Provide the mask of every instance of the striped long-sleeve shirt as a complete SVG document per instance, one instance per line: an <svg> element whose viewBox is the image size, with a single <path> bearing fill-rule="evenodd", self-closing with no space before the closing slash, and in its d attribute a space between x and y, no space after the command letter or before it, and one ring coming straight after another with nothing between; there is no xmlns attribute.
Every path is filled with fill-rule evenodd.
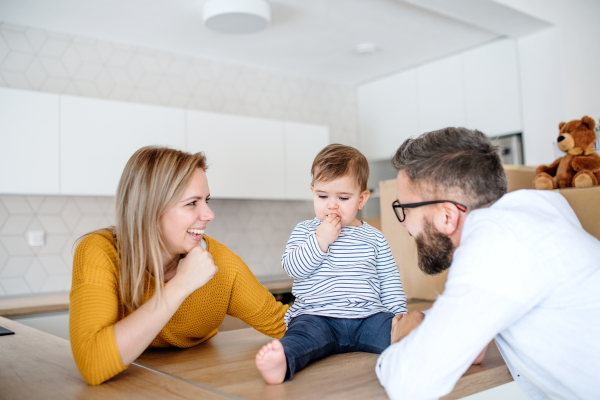
<svg viewBox="0 0 600 400"><path fill-rule="evenodd" d="M285 314L285 323L288 324L293 317L304 314L344 318L365 318L378 312L407 313L406 300L396 265L388 244L381 232L364 222L358 227L349 226L343 227L339 236L329 247L326 253L321 251L314 233L322 221L316 218L299 223L292 233L282 259L283 268L290 277L294 278L293 293L296 298L294 305Z"/></svg>

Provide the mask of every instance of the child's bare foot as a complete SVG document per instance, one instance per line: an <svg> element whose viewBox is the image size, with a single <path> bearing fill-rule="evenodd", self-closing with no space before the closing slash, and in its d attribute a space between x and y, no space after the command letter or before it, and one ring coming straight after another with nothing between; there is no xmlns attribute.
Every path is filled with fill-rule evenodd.
<svg viewBox="0 0 600 400"><path fill-rule="evenodd" d="M478 356L473 363L473 365L478 365L482 363L485 357L487 349L489 345L489 343L482 351Z"/></svg>
<svg viewBox="0 0 600 400"><path fill-rule="evenodd" d="M257 368L261 373L265 381L269 384L278 384L284 381L287 369L286 359L283 347L279 340L275 339L261 348L257 354L255 359Z"/></svg>

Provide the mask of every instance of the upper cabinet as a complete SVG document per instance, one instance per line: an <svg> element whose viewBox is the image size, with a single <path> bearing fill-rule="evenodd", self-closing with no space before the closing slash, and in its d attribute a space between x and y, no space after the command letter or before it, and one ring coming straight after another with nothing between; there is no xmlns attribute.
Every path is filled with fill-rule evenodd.
<svg viewBox="0 0 600 400"><path fill-rule="evenodd" d="M370 160L390 159L395 151L407 138L417 136L421 133L450 126L463 126L481 131L491 136L503 135L522 131L520 91L516 42L512 39L506 39L449 57L363 85L358 88L359 118L361 149Z"/></svg>
<svg viewBox="0 0 600 400"><path fill-rule="evenodd" d="M513 133L522 131L521 104L517 52L515 40L506 39L464 53L462 57L464 68L465 84L466 126L473 129L477 129L491 136Z"/></svg>
<svg viewBox="0 0 600 400"><path fill-rule="evenodd" d="M298 199L311 200L313 197L310 189L311 179L311 167L315 157L323 148L329 144L329 133L328 128L324 126L289 122L284 122L285 140L285 194L287 199Z"/></svg>
<svg viewBox="0 0 600 400"><path fill-rule="evenodd" d="M185 111L180 109L70 96L61 96L60 129L61 169L61 193L71 195L115 195L119 179L128 160L135 151L144 146L151 145L165 145L178 149L185 149Z"/></svg>
<svg viewBox="0 0 600 400"><path fill-rule="evenodd" d="M216 198L281 199L299 200L312 198L310 187L310 169L314 158L319 151L329 143L329 132L327 127L323 126L246 117L195 111L187 111L187 133L188 151L205 153L208 164L207 174L211 195Z"/></svg>
<svg viewBox="0 0 600 400"><path fill-rule="evenodd" d="M201 151L205 153L208 163L207 176L212 197L220 198L280 199L285 198L284 183L284 150L283 122L263 119L212 113L195 111L187 111L188 150L194 152Z"/></svg>
<svg viewBox="0 0 600 400"><path fill-rule="evenodd" d="M208 162L207 175L212 196L216 198L257 199L310 199L310 168L317 153L329 143L329 129L324 126L189 110L108 100L0 88L0 194L115 195L121 175L130 157L141 147L152 145L166 146L192 152L204 152Z"/></svg>
<svg viewBox="0 0 600 400"><path fill-rule="evenodd" d="M446 58L436 62L425 65L417 69L417 89L419 132L426 132L443 128L449 126L465 126L466 119L465 106L465 82L462 69L462 59L460 55Z"/></svg>
<svg viewBox="0 0 600 400"><path fill-rule="evenodd" d="M59 95L19 90L0 88L0 194L59 194Z"/></svg>
<svg viewBox="0 0 600 400"><path fill-rule="evenodd" d="M358 96L359 125L361 144L361 150L368 159L390 159L396 150L404 140L418 132L417 79L417 70L410 70L358 87Z"/></svg>

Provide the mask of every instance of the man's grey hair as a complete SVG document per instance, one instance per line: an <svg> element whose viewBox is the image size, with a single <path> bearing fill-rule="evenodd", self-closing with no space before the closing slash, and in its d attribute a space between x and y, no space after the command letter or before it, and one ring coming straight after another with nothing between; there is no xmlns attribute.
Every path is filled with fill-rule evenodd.
<svg viewBox="0 0 600 400"><path fill-rule="evenodd" d="M428 189L434 193L460 191L465 196L465 200L471 204L464 204L471 210L488 205L502 197L507 191L507 182L506 175L499 156L498 149L485 134L476 130L449 127L439 130L425 133L415 138L409 138L398 149L392 161L393 166L398 170L403 170L414 184L424 189Z"/></svg>

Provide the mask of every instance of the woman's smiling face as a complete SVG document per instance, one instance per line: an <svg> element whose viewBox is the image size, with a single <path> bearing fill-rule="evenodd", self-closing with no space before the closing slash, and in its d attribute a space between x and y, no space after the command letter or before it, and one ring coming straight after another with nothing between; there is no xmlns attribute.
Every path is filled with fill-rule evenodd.
<svg viewBox="0 0 600 400"><path fill-rule="evenodd" d="M190 182L184 191L179 200L160 217L160 225L163 237L167 250L167 254L162 254L167 265L172 259L181 254L187 254L193 247L198 246L208 222L214 220L214 214L208 206L208 202L210 195L206 174L203 170L198 168L194 173Z"/></svg>

